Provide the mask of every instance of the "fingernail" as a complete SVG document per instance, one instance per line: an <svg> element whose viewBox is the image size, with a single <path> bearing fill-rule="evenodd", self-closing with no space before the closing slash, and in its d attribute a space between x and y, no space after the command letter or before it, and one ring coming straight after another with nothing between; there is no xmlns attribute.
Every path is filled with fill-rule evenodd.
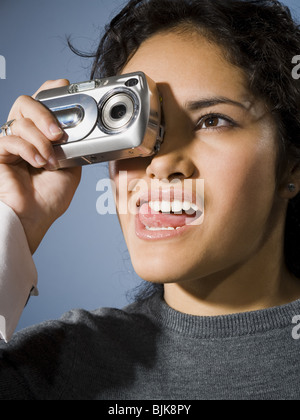
<svg viewBox="0 0 300 420"><path fill-rule="evenodd" d="M57 137L55 136L62 135L63 131L57 124L54 123L49 126L49 130L52 136Z"/></svg>
<svg viewBox="0 0 300 420"><path fill-rule="evenodd" d="M60 165L59 164L55 156L51 156L48 160L48 163L51 167L56 168Z"/></svg>
<svg viewBox="0 0 300 420"><path fill-rule="evenodd" d="M46 165L47 161L41 156L37 154L36 156L35 154L35 160L39 166L43 166Z"/></svg>

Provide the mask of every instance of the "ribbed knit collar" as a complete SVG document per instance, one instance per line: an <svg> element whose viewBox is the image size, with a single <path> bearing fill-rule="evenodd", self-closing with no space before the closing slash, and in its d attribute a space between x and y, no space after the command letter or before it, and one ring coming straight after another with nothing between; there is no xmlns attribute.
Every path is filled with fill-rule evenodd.
<svg viewBox="0 0 300 420"><path fill-rule="evenodd" d="M181 334L205 339L238 337L239 336L252 335L282 328L291 327L291 332L295 326L292 321L295 316L300 314L300 300L281 306L257 311L220 316L210 317L188 315L177 311L168 306L160 293L150 297L147 303L147 315L155 319L161 328L167 328Z"/></svg>

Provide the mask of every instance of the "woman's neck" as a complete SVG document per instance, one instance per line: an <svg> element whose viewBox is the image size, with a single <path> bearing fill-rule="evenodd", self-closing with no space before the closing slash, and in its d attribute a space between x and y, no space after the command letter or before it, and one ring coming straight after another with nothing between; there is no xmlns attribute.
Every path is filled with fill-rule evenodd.
<svg viewBox="0 0 300 420"><path fill-rule="evenodd" d="M259 310L282 305L300 298L300 280L291 274L285 266L283 251L271 238L257 253L244 263L223 271L203 278L184 281L165 285L165 300L170 307L181 312L201 316L215 316Z"/></svg>

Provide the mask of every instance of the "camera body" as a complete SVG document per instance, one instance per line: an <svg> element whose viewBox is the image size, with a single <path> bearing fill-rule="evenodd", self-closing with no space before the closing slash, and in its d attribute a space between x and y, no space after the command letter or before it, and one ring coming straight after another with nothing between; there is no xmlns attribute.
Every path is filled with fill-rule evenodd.
<svg viewBox="0 0 300 420"><path fill-rule="evenodd" d="M129 74L79 83L40 92L35 98L53 112L66 134L63 141L54 143L54 149L61 168L80 166L113 160L127 159L137 157L145 157L154 155L159 149L164 137L164 128L162 124L162 112L161 99L155 83L141 71Z"/></svg>

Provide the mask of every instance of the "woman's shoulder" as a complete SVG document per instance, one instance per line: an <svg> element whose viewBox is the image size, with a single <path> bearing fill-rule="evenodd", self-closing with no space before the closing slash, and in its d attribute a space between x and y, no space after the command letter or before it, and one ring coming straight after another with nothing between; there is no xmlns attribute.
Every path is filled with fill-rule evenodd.
<svg viewBox="0 0 300 420"><path fill-rule="evenodd" d="M153 346L158 329L149 314L149 299L142 302L134 303L122 309L110 308L102 308L92 311L81 309L72 310L64 314L59 320L47 321L35 326L27 328L15 334L8 344L0 343L0 385L6 383L8 396L10 396L12 391L18 388L18 394L26 398L56 398L64 392L71 377L73 382L79 384L83 377L97 375L103 378L109 370L117 369L118 364L122 365L124 360L131 360L133 364L138 360L143 360L145 348L149 351ZM13 372L18 372L17 382L13 380L14 376Z"/></svg>
<svg viewBox="0 0 300 420"><path fill-rule="evenodd" d="M37 344L46 340L55 341L74 341L79 334L81 341L85 335L89 337L95 335L103 334L107 336L117 333L125 333L129 334L133 327L135 331L142 330L147 327L149 333L149 328L154 324L154 320L151 308L153 300L159 299L159 296L152 296L146 299L135 302L121 309L115 308L103 307L92 311L83 309L74 309L67 312L59 319L46 321L30 327L16 333L7 345L0 341L0 350L14 346L24 345L24 343L33 341Z"/></svg>

